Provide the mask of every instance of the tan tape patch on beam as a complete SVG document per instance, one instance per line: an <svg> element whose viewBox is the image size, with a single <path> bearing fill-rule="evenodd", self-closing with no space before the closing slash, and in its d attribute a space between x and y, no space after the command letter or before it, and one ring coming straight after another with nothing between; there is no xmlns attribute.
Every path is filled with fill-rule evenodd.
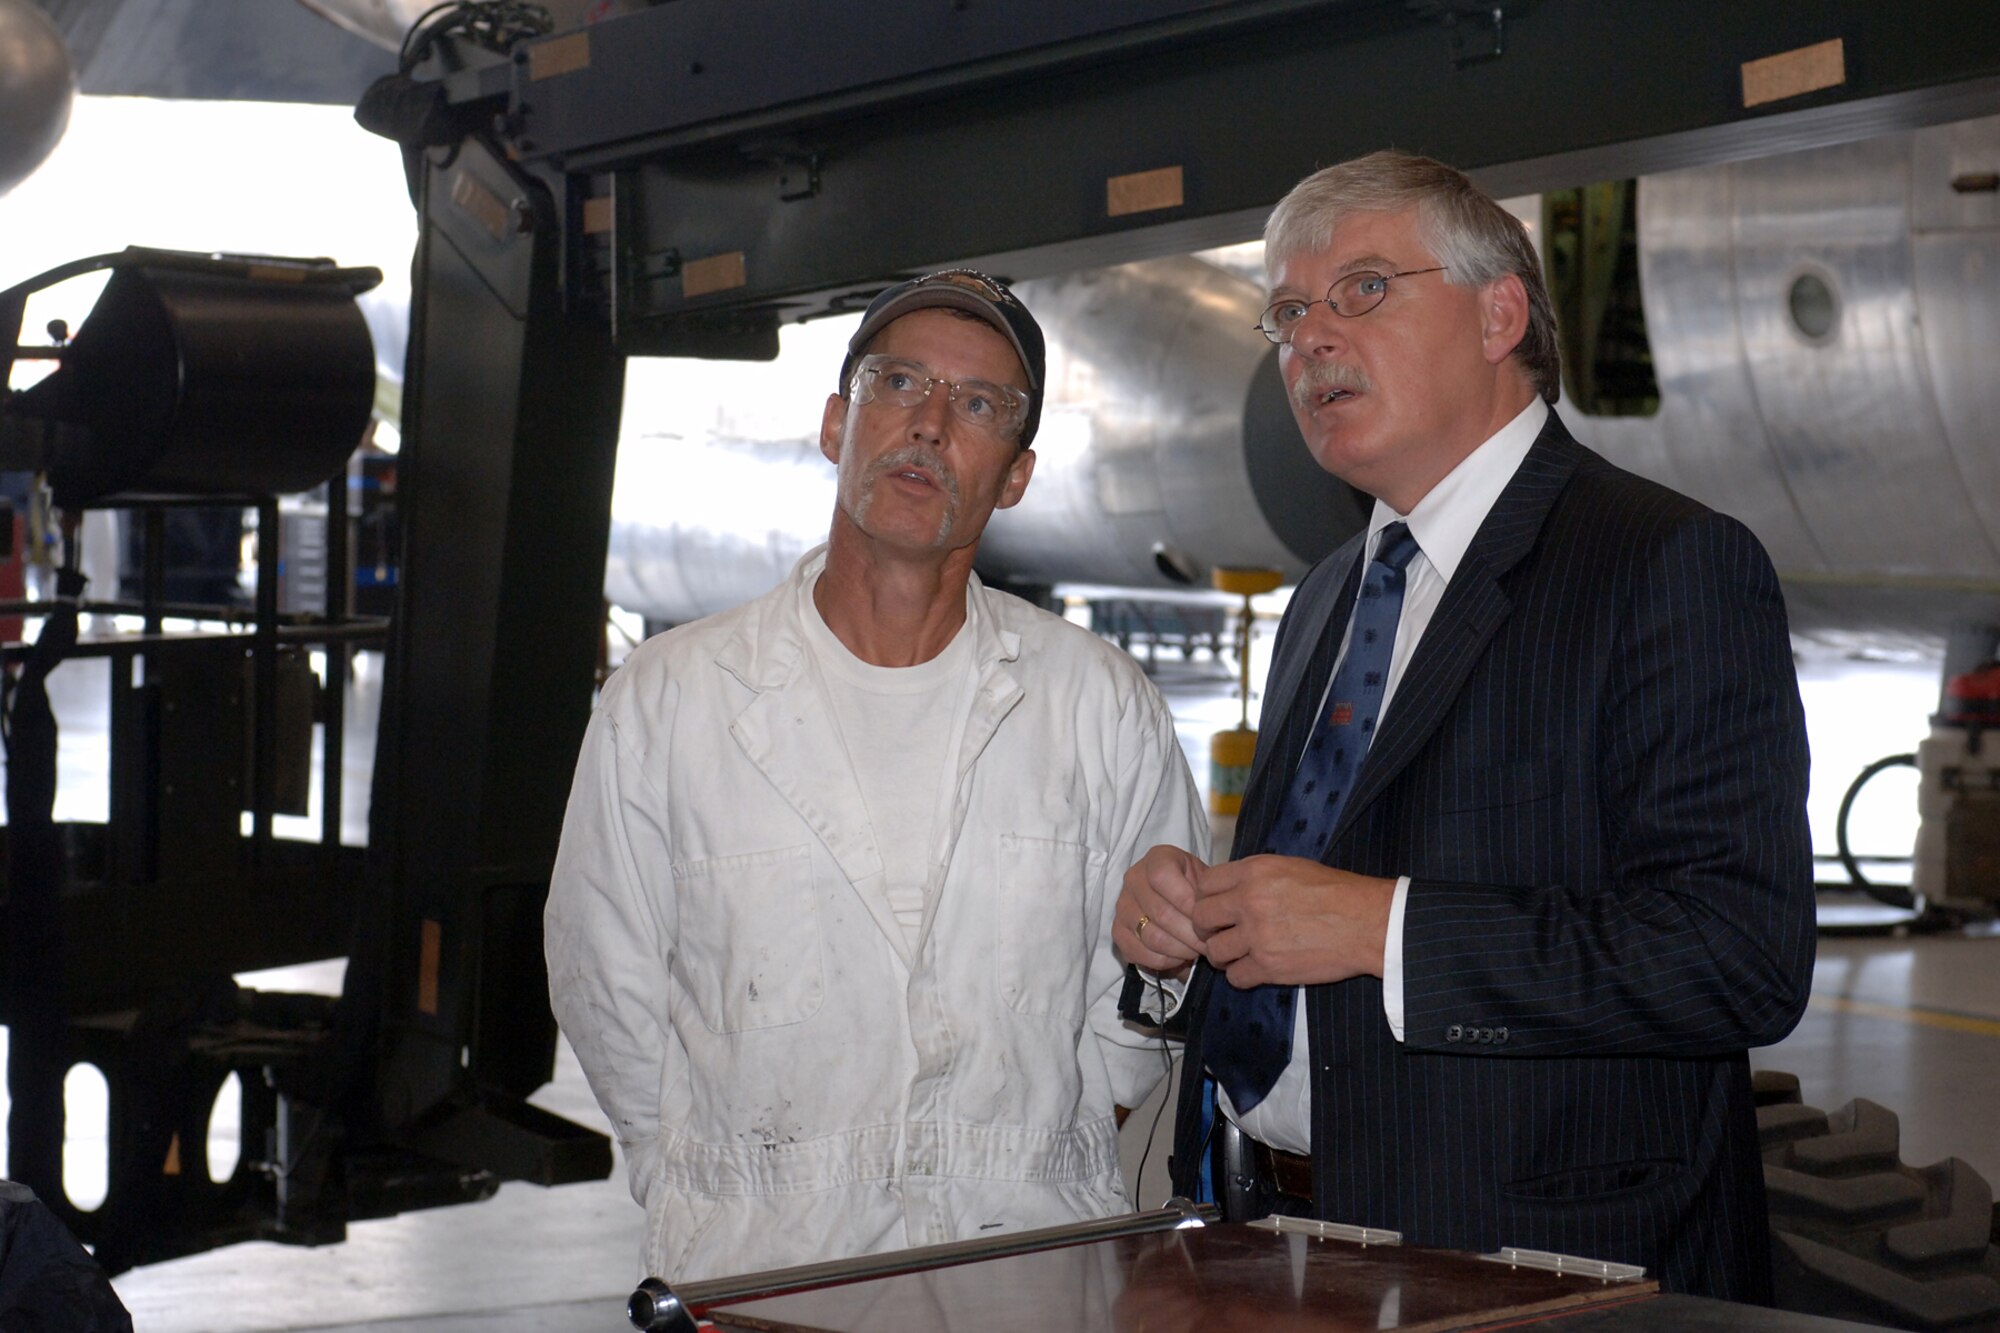
<svg viewBox="0 0 2000 1333"><path fill-rule="evenodd" d="M1185 201L1183 168L1179 165L1107 178L1106 184L1107 216L1114 217L1180 206Z"/></svg>
<svg viewBox="0 0 2000 1333"><path fill-rule="evenodd" d="M587 29L529 47L528 64L530 81L536 81L588 68L591 62L590 35Z"/></svg>
<svg viewBox="0 0 2000 1333"><path fill-rule="evenodd" d="M748 283L745 256L740 250L689 261L684 267L682 273L683 297L690 298L743 287Z"/></svg>
<svg viewBox="0 0 2000 1333"><path fill-rule="evenodd" d="M1996 1019L1933 1009L1905 1007L1844 997L1814 994L1809 997L1809 1007L1840 1013L1987 1036L2000 1037L2000 1019Z"/></svg>
<svg viewBox="0 0 2000 1333"><path fill-rule="evenodd" d="M504 239L509 229L511 218L510 211L505 203L467 170L461 168L454 172L450 192L451 202L483 228L497 241Z"/></svg>
<svg viewBox="0 0 2000 1333"><path fill-rule="evenodd" d="M435 920L425 920L421 922L417 1009L425 1015L435 1016L439 1010L439 987L441 964L441 923Z"/></svg>
<svg viewBox="0 0 2000 1333"><path fill-rule="evenodd" d="M1741 67L1744 108L1749 108L1841 85L1846 82L1843 40L1837 38L1761 59L1745 62Z"/></svg>

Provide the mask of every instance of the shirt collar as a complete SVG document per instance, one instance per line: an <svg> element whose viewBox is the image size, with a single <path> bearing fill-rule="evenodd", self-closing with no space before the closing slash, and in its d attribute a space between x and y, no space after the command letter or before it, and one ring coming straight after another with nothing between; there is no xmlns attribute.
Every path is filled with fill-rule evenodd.
<svg viewBox="0 0 2000 1333"><path fill-rule="evenodd" d="M742 608L739 623L717 654L716 663L752 689L781 688L794 679L805 664L805 646L797 598L806 595L825 569L828 545L824 543L807 552L794 567L787 582ZM987 591L976 573L968 576L968 627L972 632L971 649L980 670L1019 658L1022 648L1021 634L1004 621L996 600L1007 595ZM721 613L735 618L738 612Z"/></svg>
<svg viewBox="0 0 2000 1333"><path fill-rule="evenodd" d="M1369 522L1367 551L1373 554L1381 530L1392 522L1406 521L1423 554L1444 581L1449 583L1475 535L1541 432L1550 409L1538 394L1519 414L1469 454L1425 495L1407 516L1396 513L1386 502L1377 499Z"/></svg>

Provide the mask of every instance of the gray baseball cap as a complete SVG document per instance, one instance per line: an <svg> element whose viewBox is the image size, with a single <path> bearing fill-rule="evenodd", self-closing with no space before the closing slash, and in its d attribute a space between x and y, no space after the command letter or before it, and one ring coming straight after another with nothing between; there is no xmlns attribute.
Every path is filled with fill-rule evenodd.
<svg viewBox="0 0 2000 1333"><path fill-rule="evenodd" d="M871 302L850 341L840 372L839 393L847 395L854 367L876 335L892 321L916 310L944 307L975 314L1007 338L1017 354L1029 378L1029 406L1019 445L1027 449L1037 430L1041 412L1045 366L1045 339L1037 321L1006 284L972 269L950 269L919 276L886 289Z"/></svg>

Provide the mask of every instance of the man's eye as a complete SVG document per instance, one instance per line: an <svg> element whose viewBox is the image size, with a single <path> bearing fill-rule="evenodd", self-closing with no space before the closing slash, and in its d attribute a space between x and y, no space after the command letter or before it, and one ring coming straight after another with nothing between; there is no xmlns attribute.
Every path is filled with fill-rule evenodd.
<svg viewBox="0 0 2000 1333"><path fill-rule="evenodd" d="M1386 290L1387 279L1384 275L1372 274L1357 275L1351 284L1356 297L1372 297L1380 295Z"/></svg>
<svg viewBox="0 0 2000 1333"><path fill-rule="evenodd" d="M879 373L878 382L886 389L892 392L907 392L916 388L916 379L911 373L901 370L884 370Z"/></svg>
<svg viewBox="0 0 2000 1333"><path fill-rule="evenodd" d="M997 416L1000 407L991 393L974 389L962 393L960 399L964 411L969 416L983 421Z"/></svg>
<svg viewBox="0 0 2000 1333"><path fill-rule="evenodd" d="M1272 317L1279 326L1289 325L1297 322L1304 317L1307 308L1304 302L1287 302L1276 305L1272 308Z"/></svg>

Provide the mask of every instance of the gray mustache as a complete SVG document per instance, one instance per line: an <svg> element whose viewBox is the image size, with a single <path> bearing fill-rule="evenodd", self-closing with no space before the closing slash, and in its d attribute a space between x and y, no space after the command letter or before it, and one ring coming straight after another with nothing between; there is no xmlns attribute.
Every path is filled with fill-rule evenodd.
<svg viewBox="0 0 2000 1333"><path fill-rule="evenodd" d="M910 444L897 449L879 459L870 469L871 479L911 466L919 467L935 478L951 500L959 500L959 490L955 477L940 455L922 445Z"/></svg>
<svg viewBox="0 0 2000 1333"><path fill-rule="evenodd" d="M1373 389L1372 381L1357 367L1338 362L1317 362L1306 367L1294 382L1290 394L1295 405L1309 408L1326 392L1336 389L1362 394Z"/></svg>

